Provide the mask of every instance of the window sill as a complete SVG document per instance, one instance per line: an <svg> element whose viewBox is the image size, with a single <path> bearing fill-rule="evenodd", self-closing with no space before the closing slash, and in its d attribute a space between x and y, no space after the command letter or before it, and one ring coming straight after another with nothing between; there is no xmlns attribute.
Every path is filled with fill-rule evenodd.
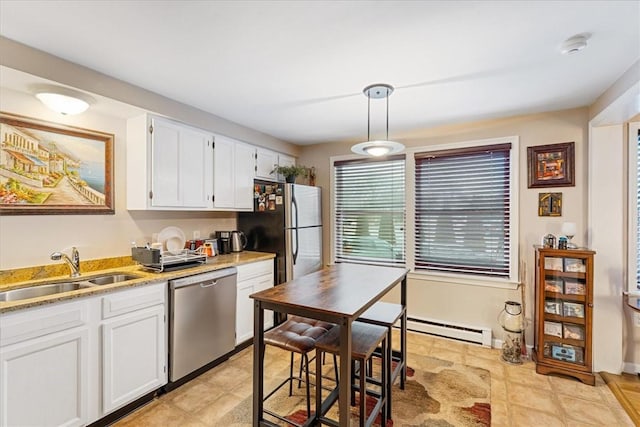
<svg viewBox="0 0 640 427"><path fill-rule="evenodd" d="M488 278L471 278L464 276L453 274L442 274L411 271L408 275L408 279L416 280L454 284L461 285L487 287L514 290L518 289L520 283L512 281L508 279Z"/></svg>

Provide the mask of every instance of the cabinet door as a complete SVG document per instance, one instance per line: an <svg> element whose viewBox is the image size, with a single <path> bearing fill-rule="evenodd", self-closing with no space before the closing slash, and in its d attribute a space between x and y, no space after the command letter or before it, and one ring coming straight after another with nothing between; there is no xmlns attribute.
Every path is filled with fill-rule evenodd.
<svg viewBox="0 0 640 427"><path fill-rule="evenodd" d="M212 135L187 128L181 130L180 137L179 166L180 172L179 176L182 206L189 207L207 208L212 206L211 199L213 191L213 155L212 144L213 140Z"/></svg>
<svg viewBox="0 0 640 427"><path fill-rule="evenodd" d="M242 282L238 282L237 287L236 327L236 345L237 345L253 337L253 314L254 310L253 305L253 301L249 296L254 292L253 279Z"/></svg>
<svg viewBox="0 0 640 427"><path fill-rule="evenodd" d="M155 207L177 207L182 205L180 190L180 129L177 125L167 121L153 118L151 121L153 129L151 140L151 186L152 194L151 205Z"/></svg>
<svg viewBox="0 0 640 427"><path fill-rule="evenodd" d="M254 308L253 301L249 296L254 293L269 288L273 286L273 274L269 275L253 278L237 283L236 327L236 346L249 339L253 338L253 332ZM274 319L273 312L269 310L265 310L264 315L264 330L268 329L272 327L274 323Z"/></svg>
<svg viewBox="0 0 640 427"><path fill-rule="evenodd" d="M238 210L253 211L253 189L255 173L255 148L247 144L237 142L235 146L235 188L234 207Z"/></svg>
<svg viewBox="0 0 640 427"><path fill-rule="evenodd" d="M228 208L230 209L234 207L234 185L234 141L228 138L221 136L216 136L215 140L214 157L214 207L219 208Z"/></svg>
<svg viewBox="0 0 640 427"><path fill-rule="evenodd" d="M274 285L273 260L264 260L246 264L238 265L237 286L238 291L237 296L236 327L236 345L237 345L253 337L253 314L254 312L253 301L249 296L253 293L270 288ZM264 325L265 329L272 327L274 322L272 311L265 310L265 320Z"/></svg>
<svg viewBox="0 0 640 427"><path fill-rule="evenodd" d="M133 312L104 321L102 328L103 362L102 371L102 392L103 415L108 413L167 383L166 364L165 312L163 304Z"/></svg>
<svg viewBox="0 0 640 427"><path fill-rule="evenodd" d="M208 134L170 121L157 118L152 118L152 125L153 130L151 138L151 184L152 194L151 205L155 207L175 207L202 208L211 207L210 198L212 191L213 155L211 149L212 137Z"/></svg>
<svg viewBox="0 0 640 427"><path fill-rule="evenodd" d="M278 164L278 154L270 150L265 149L261 148L256 148L256 178L270 180L275 181L277 178L275 172L273 175L271 172Z"/></svg>
<svg viewBox="0 0 640 427"><path fill-rule="evenodd" d="M256 279L256 283L254 287L254 292L256 292L268 289L274 286L273 274L261 276ZM274 320L273 311L269 310L265 310L264 315L264 329L266 330L270 328L274 325Z"/></svg>
<svg viewBox="0 0 640 427"><path fill-rule="evenodd" d="M89 335L87 326L41 337L0 349L0 426L78 426L87 424L88 385Z"/></svg>

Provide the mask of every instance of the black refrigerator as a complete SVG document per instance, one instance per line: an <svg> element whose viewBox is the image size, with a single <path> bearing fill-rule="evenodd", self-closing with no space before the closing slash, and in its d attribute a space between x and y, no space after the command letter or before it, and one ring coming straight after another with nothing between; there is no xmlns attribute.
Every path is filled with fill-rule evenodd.
<svg viewBox="0 0 640 427"><path fill-rule="evenodd" d="M238 229L244 232L247 237L247 250L275 253L275 284L277 285L318 270L322 268L322 232L321 209L321 187L292 184L277 183L265 181L254 181L254 211L238 213Z"/></svg>

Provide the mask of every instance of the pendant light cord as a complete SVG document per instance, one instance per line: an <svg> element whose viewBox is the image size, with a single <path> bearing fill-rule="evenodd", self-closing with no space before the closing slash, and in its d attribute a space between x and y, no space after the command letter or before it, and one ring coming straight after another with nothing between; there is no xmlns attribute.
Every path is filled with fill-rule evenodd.
<svg viewBox="0 0 640 427"><path fill-rule="evenodd" d="M371 98L369 93L367 93L368 101L368 113L367 132L367 141L370 141L370 103Z"/></svg>
<svg viewBox="0 0 640 427"><path fill-rule="evenodd" d="M389 89L387 89L386 100L386 139L388 142L389 138L389 98L390 96Z"/></svg>

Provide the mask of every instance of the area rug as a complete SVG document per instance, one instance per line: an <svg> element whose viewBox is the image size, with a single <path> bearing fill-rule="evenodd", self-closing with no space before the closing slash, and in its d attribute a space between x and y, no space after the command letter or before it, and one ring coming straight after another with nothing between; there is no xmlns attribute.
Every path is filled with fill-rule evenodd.
<svg viewBox="0 0 640 427"><path fill-rule="evenodd" d="M484 369L459 364L426 356L410 355L405 391L400 389L398 379L394 386L392 398L392 419L387 422L387 427L409 426L414 427L426 426L441 427L459 426L464 427L480 427L491 426L490 389L490 372ZM294 387L294 396L288 396L288 387L286 385L265 402L265 407L297 423L302 423L306 419L305 394L304 384L301 388ZM251 426L252 401L250 396L228 412L220 421L220 425L229 426ZM351 408L351 425L358 425L358 406ZM333 419L338 419L337 402L327 416ZM290 424L268 417L269 420L283 426ZM372 397L368 397L367 407L371 408L375 403ZM282 379L287 378L288 370L282 370ZM314 407L314 388L312 388L312 412ZM327 376L331 373L332 367L325 367ZM279 374L269 376L274 379L278 378ZM379 417L375 425L380 425ZM265 391L270 389L265 384Z"/></svg>

